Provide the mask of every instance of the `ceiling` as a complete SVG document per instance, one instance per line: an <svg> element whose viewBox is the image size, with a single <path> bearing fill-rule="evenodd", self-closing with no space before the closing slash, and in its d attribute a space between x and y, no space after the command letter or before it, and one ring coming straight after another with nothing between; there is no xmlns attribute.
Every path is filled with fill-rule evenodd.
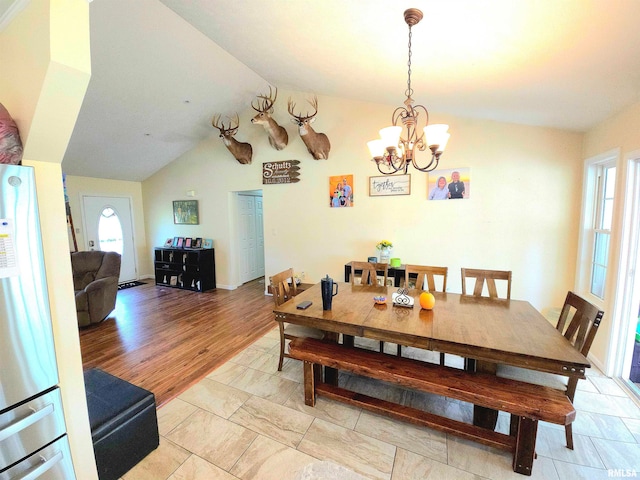
<svg viewBox="0 0 640 480"><path fill-rule="evenodd" d="M403 18L404 9L415 6L424 12L424 20L413 28L412 84L416 100L435 112L583 132L640 99L640 0L395 0L135 0L95 0L90 4L92 65L91 81L62 166L66 174L136 181L142 181L204 139L217 134L210 124L212 114L243 111L268 84L280 88L398 106L403 101L406 86L408 30Z"/></svg>

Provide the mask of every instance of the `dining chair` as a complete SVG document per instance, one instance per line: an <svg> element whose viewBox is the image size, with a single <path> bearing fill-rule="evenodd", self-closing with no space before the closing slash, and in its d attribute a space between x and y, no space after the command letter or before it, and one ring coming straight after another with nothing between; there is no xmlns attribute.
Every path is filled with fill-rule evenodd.
<svg viewBox="0 0 640 480"><path fill-rule="evenodd" d="M441 277L442 287L440 291L445 292L447 283L448 267L442 267L415 265L406 264L405 267L405 288L413 288L432 292L438 290L436 286L436 276ZM415 280L412 278L415 276Z"/></svg>
<svg viewBox="0 0 640 480"><path fill-rule="evenodd" d="M437 291L446 292L448 271L448 267L427 266L407 264L405 268L404 288L414 288L418 290L423 290L431 292ZM444 365L445 358L444 353L440 352L440 364ZM397 356L401 356L402 345L397 345ZM436 279L441 286L441 291L436 286Z"/></svg>
<svg viewBox="0 0 640 480"><path fill-rule="evenodd" d="M381 272L383 277L382 284L385 287L387 283L389 265L384 263L378 263L355 261L351 261L351 285L378 285L378 273ZM360 275L356 274L356 271L362 271Z"/></svg>
<svg viewBox="0 0 640 480"><path fill-rule="evenodd" d="M382 286L387 286L388 272L389 265L385 263L380 263L356 261L351 261L351 275L350 277L352 286L363 285L380 285L378 272L382 272ZM380 340L378 347L380 352L384 352L384 342ZM362 272L359 276L355 271L360 271Z"/></svg>
<svg viewBox="0 0 640 480"><path fill-rule="evenodd" d="M461 268L462 291L462 295L470 295L478 297L487 297L495 299L501 299L510 300L511 291L512 271L477 269ZM475 370L475 359L465 358L465 369L470 370ZM475 278L473 289L467 294L467 279L470 279L470 284ZM496 280L507 282L499 284L501 292L506 292L501 296L498 291Z"/></svg>
<svg viewBox="0 0 640 480"><path fill-rule="evenodd" d="M471 279L475 278L475 284L473 290L469 295L478 296L487 296L491 298L501 298L510 299L511 289L512 271L475 269L461 268L462 286L462 295L467 295L466 283L467 279ZM506 294L503 298L498 294L496 280L502 280L506 281ZM488 295L483 295L485 283Z"/></svg>
<svg viewBox="0 0 640 480"><path fill-rule="evenodd" d="M323 339L325 333L321 330L299 325L291 324L276 319L279 325L280 339L280 354L279 358L278 371L282 371L284 357L290 358L286 350L286 341L298 337L309 337L319 339ZM270 287L276 308L298 294L293 269L291 268L269 277Z"/></svg>
<svg viewBox="0 0 640 480"><path fill-rule="evenodd" d="M570 342L572 346L586 357L592 344L603 316L604 312L594 305L569 290L567 295L556 326L557 330ZM554 374L530 370L523 368L498 364L496 374L501 377L509 378L558 389L564 391L572 403L574 400L578 379ZM572 424L565 425L566 447L573 450Z"/></svg>

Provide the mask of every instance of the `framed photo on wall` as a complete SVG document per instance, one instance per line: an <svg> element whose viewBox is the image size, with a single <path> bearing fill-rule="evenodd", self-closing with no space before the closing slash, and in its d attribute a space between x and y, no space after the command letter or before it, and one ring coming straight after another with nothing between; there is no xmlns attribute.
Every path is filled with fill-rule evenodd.
<svg viewBox="0 0 640 480"><path fill-rule="evenodd" d="M179 200L177 201L173 201L173 208L174 224L184 224L195 225L199 224L198 200Z"/></svg>
<svg viewBox="0 0 640 480"><path fill-rule="evenodd" d="M470 168L456 168L436 170L429 172L428 179L428 200L470 199L471 190L471 181Z"/></svg>
<svg viewBox="0 0 640 480"><path fill-rule="evenodd" d="M346 175L342 175L330 176L329 183L329 204L331 208L348 207L354 207L353 174L348 174Z"/></svg>

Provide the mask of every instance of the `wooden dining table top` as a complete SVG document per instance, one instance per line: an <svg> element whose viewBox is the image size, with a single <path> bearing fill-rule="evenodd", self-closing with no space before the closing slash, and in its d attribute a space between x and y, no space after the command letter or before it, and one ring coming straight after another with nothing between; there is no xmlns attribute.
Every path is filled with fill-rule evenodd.
<svg viewBox="0 0 640 480"><path fill-rule="evenodd" d="M337 295L333 297L332 310L324 312L319 282L273 310L277 319L291 323L315 327L325 331L368 338L452 354L495 364L506 364L584 379L585 369L591 365L550 322L527 301L494 299L449 293L433 292L435 304L432 310L421 309L419 303L420 290L408 290L408 295L414 298L414 308L393 306L391 294L397 291L396 287L356 286L339 282ZM387 296L387 304L377 305L372 298L377 295ZM303 311L295 307L304 300L312 301L312 305Z"/></svg>

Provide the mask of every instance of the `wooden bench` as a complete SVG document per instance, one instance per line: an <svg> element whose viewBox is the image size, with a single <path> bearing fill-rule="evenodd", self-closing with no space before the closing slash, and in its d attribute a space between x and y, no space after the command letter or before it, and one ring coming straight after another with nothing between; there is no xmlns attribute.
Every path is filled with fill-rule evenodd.
<svg viewBox="0 0 640 480"><path fill-rule="evenodd" d="M452 434L513 453L513 471L530 476L534 457L538 420L563 425L570 424L575 418L576 413L572 404L562 391L498 377L490 374L469 372L462 370L340 345L309 338L297 338L290 343L289 352L291 357L304 361L304 388L306 405L315 406L315 394L321 395L381 414ZM511 414L511 426L509 435L405 406L350 391L321 381L320 365L346 371L413 389L451 398Z"/></svg>

